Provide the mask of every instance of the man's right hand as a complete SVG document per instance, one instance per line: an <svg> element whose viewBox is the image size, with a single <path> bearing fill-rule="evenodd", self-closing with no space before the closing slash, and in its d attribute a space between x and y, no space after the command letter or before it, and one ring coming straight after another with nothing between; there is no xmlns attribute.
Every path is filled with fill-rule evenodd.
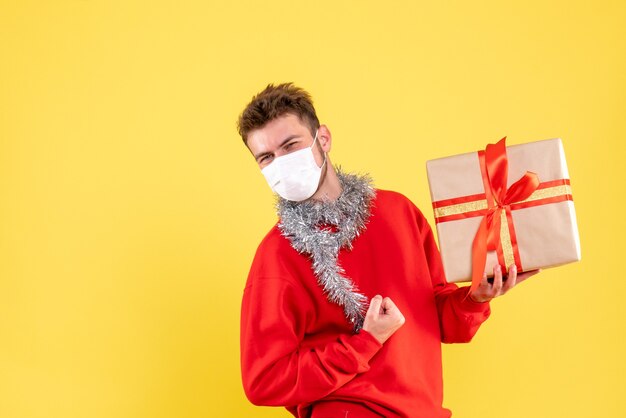
<svg viewBox="0 0 626 418"><path fill-rule="evenodd" d="M363 329L371 334L382 344L396 332L405 322L405 318L392 300L388 297L383 298L381 295L377 295L371 299L369 307L364 320Z"/></svg>

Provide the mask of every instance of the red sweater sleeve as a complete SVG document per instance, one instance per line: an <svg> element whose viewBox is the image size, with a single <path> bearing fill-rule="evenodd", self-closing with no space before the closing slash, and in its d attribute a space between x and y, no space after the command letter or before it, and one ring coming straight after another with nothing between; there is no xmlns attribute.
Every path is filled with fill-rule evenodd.
<svg viewBox="0 0 626 418"><path fill-rule="evenodd" d="M363 330L358 334L340 334L331 342L315 347L301 348L307 316L311 314L305 293L301 288L287 279L273 278L261 278L254 281L244 289L241 317L241 359L243 386L247 397L254 405L287 406L311 402L320 399L341 387L359 374L369 370L369 361L382 346L371 334Z"/></svg>
<svg viewBox="0 0 626 418"><path fill-rule="evenodd" d="M473 337L482 323L490 316L489 302L479 303L465 297L469 291L469 286L460 287L453 283L447 283L441 258L431 227L419 209L415 207L418 213L418 225L427 259L438 311L442 338L443 343L458 343L469 342Z"/></svg>

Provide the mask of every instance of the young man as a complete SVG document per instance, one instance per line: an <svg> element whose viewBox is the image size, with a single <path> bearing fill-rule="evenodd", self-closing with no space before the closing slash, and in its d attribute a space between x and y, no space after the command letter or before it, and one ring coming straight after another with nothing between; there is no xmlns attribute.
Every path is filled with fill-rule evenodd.
<svg viewBox="0 0 626 418"><path fill-rule="evenodd" d="M241 364L244 389L249 400L256 405L283 406L296 417L330 418L337 417L449 417L452 413L443 407L441 343L469 342L490 313L489 301L537 272L518 274L511 268L503 285L503 273L496 268L493 285L484 277L480 286L469 295L468 288L446 282L439 252L431 229L421 211L402 194L373 188L369 177L350 174L332 165L329 156L332 140L330 129L319 123L309 94L291 83L269 86L252 99L240 116L238 123L239 133L277 197L278 221L261 242L254 258L243 294L241 314Z"/></svg>

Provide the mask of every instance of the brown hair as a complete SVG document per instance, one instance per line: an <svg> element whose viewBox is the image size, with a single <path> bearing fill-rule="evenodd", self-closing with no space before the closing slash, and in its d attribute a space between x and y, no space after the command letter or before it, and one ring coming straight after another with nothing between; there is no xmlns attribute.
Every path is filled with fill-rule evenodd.
<svg viewBox="0 0 626 418"><path fill-rule="evenodd" d="M297 87L290 82L276 85L268 84L266 88L255 96L251 100L239 117L237 127L243 140L247 145L247 136L250 131L262 127L272 120L285 114L290 113L297 115L301 121L307 124L311 130L311 135L314 135L315 130L320 126L313 104L310 94L301 88Z"/></svg>

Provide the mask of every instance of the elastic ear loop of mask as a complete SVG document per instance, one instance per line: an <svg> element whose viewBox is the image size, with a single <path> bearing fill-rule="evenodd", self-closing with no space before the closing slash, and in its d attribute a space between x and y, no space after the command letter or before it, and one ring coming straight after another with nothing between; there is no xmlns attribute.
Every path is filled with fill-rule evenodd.
<svg viewBox="0 0 626 418"><path fill-rule="evenodd" d="M324 165L325 165L327 160L326 154L322 149L322 152L324 156L324 161L320 169L323 169ZM317 140L317 137L319 129L315 131L316 132L314 140L311 146L311 148L312 148Z"/></svg>

